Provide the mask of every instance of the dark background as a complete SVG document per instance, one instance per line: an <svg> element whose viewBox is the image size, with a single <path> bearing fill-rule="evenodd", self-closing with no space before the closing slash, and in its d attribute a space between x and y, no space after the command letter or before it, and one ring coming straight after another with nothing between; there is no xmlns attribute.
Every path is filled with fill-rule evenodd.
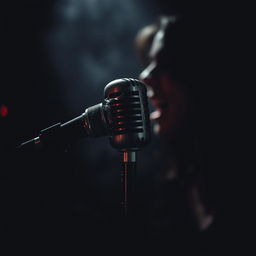
<svg viewBox="0 0 256 256"><path fill-rule="evenodd" d="M224 4L213 2L202 3L189 1L121 1L51 0L33 1L5 1L1 7L3 20L1 40L2 48L1 60L2 64L0 106L8 107L8 114L0 116L1 164L0 170L2 219L1 227L4 232L14 235L18 240L26 237L36 242L38 237L59 237L71 230L74 234L90 235L96 242L100 233L114 218L113 214L119 206L120 173L121 155L109 145L107 138L85 139L73 144L65 151L34 152L24 153L16 152L14 147L27 140L37 136L40 130L58 122L63 122L81 114L86 108L102 101L104 88L107 83L117 78L128 77L136 78L142 69L134 49L133 41L138 29L155 21L159 14L176 12L193 13L205 19L207 33L211 34L213 42L209 50L214 52L215 58L212 67L216 64L216 72L212 71L212 82L216 87L211 87L212 101L218 103L208 111L214 117L211 141L213 157L209 160L218 170L212 178L218 188L219 208L227 208L225 197L231 205L235 197L229 196L234 181L230 178L229 171L233 162L230 146L233 132L231 121L234 111L232 107L232 91L230 87L231 54L234 45L230 44L229 33L231 29ZM71 224L66 217L81 216ZM228 193L225 181L229 180ZM141 164L147 159L140 159ZM228 215L229 208L224 213Z"/></svg>

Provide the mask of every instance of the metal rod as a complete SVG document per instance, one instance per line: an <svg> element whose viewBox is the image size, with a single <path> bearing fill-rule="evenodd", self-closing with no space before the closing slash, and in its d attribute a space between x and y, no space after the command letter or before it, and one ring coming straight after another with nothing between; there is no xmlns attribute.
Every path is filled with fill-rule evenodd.
<svg viewBox="0 0 256 256"><path fill-rule="evenodd" d="M123 169L121 178L122 186L123 184L122 191L123 189L122 198L122 204L124 212L124 214L126 217L132 213L130 212L133 212L135 201L135 197L136 177L136 152L130 151L132 152L123 152Z"/></svg>

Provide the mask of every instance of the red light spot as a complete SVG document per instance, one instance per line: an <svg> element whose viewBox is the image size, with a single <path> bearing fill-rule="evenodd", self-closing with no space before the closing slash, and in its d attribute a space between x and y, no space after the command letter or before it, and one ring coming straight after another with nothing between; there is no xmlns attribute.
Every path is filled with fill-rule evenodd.
<svg viewBox="0 0 256 256"><path fill-rule="evenodd" d="M0 116L2 117L6 117L8 114L8 109L6 105L2 105L0 108Z"/></svg>

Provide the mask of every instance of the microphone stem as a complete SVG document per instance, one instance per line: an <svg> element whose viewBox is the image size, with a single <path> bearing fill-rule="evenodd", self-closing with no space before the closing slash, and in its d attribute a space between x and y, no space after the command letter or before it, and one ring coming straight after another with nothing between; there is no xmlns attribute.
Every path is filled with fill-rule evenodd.
<svg viewBox="0 0 256 256"><path fill-rule="evenodd" d="M122 189L122 205L125 217L131 216L134 211L135 207L135 201L136 175L136 152L132 151L125 151L127 152L123 152L123 168L121 177Z"/></svg>

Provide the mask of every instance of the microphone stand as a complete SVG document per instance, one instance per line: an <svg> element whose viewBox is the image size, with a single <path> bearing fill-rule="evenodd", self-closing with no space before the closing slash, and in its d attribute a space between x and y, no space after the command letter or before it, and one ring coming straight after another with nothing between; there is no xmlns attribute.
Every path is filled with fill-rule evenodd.
<svg viewBox="0 0 256 256"><path fill-rule="evenodd" d="M123 169L121 173L122 193L122 199L121 203L122 205L122 209L125 217L130 217L133 215L136 205L135 201L136 201L135 193L136 185L136 152L134 151L126 151L124 152L123 153L123 158L122 165Z"/></svg>

